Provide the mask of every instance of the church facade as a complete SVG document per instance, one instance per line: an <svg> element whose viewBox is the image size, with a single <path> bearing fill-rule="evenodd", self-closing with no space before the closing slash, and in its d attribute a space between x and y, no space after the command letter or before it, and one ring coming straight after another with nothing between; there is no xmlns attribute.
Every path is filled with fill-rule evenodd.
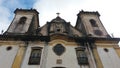
<svg viewBox="0 0 120 68"><path fill-rule="evenodd" d="M58 16L45 24L43 27L39 26L39 18L38 14L40 14L34 9L16 9L14 13L15 13L14 19L12 21L6 32L5 32L1 35L0 36L0 67L3 68L119 68L120 66L120 48L118 44L120 40L120 38L114 38L110 36L107 32L100 19L100 14L97 12L80 11L77 15L76 25L74 26L71 25L70 22L67 22L59 16Z"/></svg>

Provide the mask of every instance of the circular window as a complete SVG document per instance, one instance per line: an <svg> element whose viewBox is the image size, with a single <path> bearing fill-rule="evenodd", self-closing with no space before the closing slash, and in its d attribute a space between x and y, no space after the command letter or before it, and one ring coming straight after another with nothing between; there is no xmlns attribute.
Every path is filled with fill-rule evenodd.
<svg viewBox="0 0 120 68"><path fill-rule="evenodd" d="M8 51L12 49L12 48L13 47L9 46L5 49Z"/></svg>
<svg viewBox="0 0 120 68"><path fill-rule="evenodd" d="M110 51L106 48L104 48L104 51L106 52Z"/></svg>
<svg viewBox="0 0 120 68"><path fill-rule="evenodd" d="M53 52L54 50L55 54L60 56L61 55L62 55L65 50L65 47L63 45L59 44L57 44L57 45L53 47Z"/></svg>

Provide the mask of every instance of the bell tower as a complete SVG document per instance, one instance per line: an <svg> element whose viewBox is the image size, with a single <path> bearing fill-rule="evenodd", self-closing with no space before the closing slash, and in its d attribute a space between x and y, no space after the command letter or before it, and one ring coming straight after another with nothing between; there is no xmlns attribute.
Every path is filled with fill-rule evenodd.
<svg viewBox="0 0 120 68"><path fill-rule="evenodd" d="M86 36L95 37L109 37L109 36L106 30L101 22L100 17L99 19L100 14L97 12L86 12L82 10L82 11L79 12L77 16L78 16L76 26L75 26L79 31L83 32Z"/></svg>
<svg viewBox="0 0 120 68"><path fill-rule="evenodd" d="M38 15L39 13L34 9L17 9L14 11L15 15L15 16L13 20L5 34L15 34L19 35L28 34L35 34L35 32L34 32L39 26Z"/></svg>

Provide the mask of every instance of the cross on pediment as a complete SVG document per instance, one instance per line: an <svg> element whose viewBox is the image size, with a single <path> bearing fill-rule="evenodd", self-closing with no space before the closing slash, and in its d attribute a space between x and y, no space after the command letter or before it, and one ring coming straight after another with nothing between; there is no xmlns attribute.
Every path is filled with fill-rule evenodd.
<svg viewBox="0 0 120 68"><path fill-rule="evenodd" d="M59 12L55 14L57 14L58 17L60 14Z"/></svg>

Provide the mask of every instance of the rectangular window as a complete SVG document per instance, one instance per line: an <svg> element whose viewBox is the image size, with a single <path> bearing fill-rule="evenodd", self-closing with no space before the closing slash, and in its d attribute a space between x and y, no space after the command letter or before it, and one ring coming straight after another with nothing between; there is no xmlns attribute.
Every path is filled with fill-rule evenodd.
<svg viewBox="0 0 120 68"><path fill-rule="evenodd" d="M79 64L88 64L88 59L85 53L86 52L78 51L77 55L78 63Z"/></svg>
<svg viewBox="0 0 120 68"><path fill-rule="evenodd" d="M31 53L28 64L31 65L39 65L40 63L41 56L42 48L40 47L33 47L32 46Z"/></svg>
<svg viewBox="0 0 120 68"><path fill-rule="evenodd" d="M88 59L86 54L83 48L78 47L77 49L76 47L76 52L77 56L78 64L83 65L88 64Z"/></svg>

